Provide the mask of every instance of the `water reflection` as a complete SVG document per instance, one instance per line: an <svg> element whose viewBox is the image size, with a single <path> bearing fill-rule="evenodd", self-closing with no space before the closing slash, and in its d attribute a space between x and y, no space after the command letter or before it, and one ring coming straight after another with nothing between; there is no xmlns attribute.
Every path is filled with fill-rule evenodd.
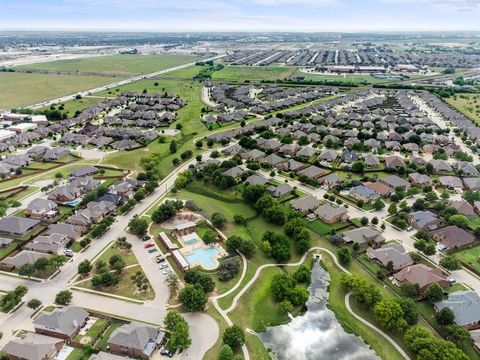
<svg viewBox="0 0 480 360"><path fill-rule="evenodd" d="M330 275L316 262L312 270L312 282L309 288L310 295L307 305L307 311L302 315L295 318L288 324L268 328L266 332L259 334L266 347L272 349L271 355L272 359L287 360L379 360L376 354L357 336L346 333L338 322L333 312L326 307L328 296L327 288L330 281Z"/></svg>

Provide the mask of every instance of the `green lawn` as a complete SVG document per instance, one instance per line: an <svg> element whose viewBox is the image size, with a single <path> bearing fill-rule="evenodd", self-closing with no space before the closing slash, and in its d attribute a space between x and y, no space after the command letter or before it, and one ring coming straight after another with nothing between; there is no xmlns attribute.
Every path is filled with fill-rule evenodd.
<svg viewBox="0 0 480 360"><path fill-rule="evenodd" d="M83 349L77 348L75 348L68 356L66 360L81 360L85 356L84 353Z"/></svg>
<svg viewBox="0 0 480 360"><path fill-rule="evenodd" d="M459 111L479 125L480 121L480 95L476 94L458 94L452 97L445 98L445 101L454 107Z"/></svg>
<svg viewBox="0 0 480 360"><path fill-rule="evenodd" d="M109 56L103 56L75 59L54 61L50 62L21 66L17 67L23 69L46 70L73 72L95 73L100 74L113 76L114 75L136 75L149 73L192 62L201 58L196 56L182 55L111 55Z"/></svg>
<svg viewBox="0 0 480 360"><path fill-rule="evenodd" d="M170 72L167 73L161 76L163 78L181 78L190 79L199 74L200 71L208 67L206 66L189 66L191 67L184 68Z"/></svg>
<svg viewBox="0 0 480 360"><path fill-rule="evenodd" d="M131 265L138 264L138 261L135 256L131 250L127 251L118 249L115 243L114 243L97 259L96 259L94 263L95 263L101 260L107 263L111 256L116 255L117 255L121 256L127 266Z"/></svg>
<svg viewBox="0 0 480 360"><path fill-rule="evenodd" d="M113 321L111 324L105 331L101 336L96 345L95 348L101 351L106 351L108 346L107 342L112 333L118 328L121 327L124 323L117 321Z"/></svg>
<svg viewBox="0 0 480 360"><path fill-rule="evenodd" d="M265 80L281 80L289 78L294 73L296 69L295 67L283 66L270 66L266 67L256 66L225 66L221 71L215 71L212 75L212 80L218 80L237 81L252 80L256 81Z"/></svg>
<svg viewBox="0 0 480 360"><path fill-rule="evenodd" d="M332 227L331 225L327 224L320 220L313 220L315 221L307 222L307 226L312 230L316 232L320 235L326 235L331 233Z"/></svg>
<svg viewBox="0 0 480 360"><path fill-rule="evenodd" d="M107 323L107 320L100 318L90 327L90 328L86 333L85 335L78 335L75 337L75 341L81 341L81 340L84 336L89 337L91 341L92 340L94 341L100 336L103 331L103 330Z"/></svg>
<svg viewBox="0 0 480 360"><path fill-rule="evenodd" d="M476 270L479 274L480 272L480 245L478 245L473 247L462 250L455 253L455 255L460 261Z"/></svg>
<svg viewBox="0 0 480 360"><path fill-rule="evenodd" d="M95 106L106 99L106 98L85 96L80 99L75 99L67 101L63 103L63 108L62 112L66 112L69 118L74 117L76 111L81 111L87 108ZM45 110L51 107L44 107L46 108L41 108L41 110ZM58 105L57 108L58 110Z"/></svg>
<svg viewBox="0 0 480 360"><path fill-rule="evenodd" d="M54 75L7 72L0 72L0 93L2 96L0 99L0 109L6 109L20 107L34 104L59 97L94 88L114 82L113 78L101 76Z"/></svg>
<svg viewBox="0 0 480 360"><path fill-rule="evenodd" d="M2 259L6 256L16 248L17 244L15 242L5 247L0 248L0 259Z"/></svg>

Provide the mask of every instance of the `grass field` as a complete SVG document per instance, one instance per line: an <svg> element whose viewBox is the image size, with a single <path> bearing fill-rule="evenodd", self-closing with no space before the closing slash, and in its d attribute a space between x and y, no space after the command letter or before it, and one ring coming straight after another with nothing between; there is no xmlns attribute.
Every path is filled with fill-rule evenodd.
<svg viewBox="0 0 480 360"><path fill-rule="evenodd" d="M280 80L288 78L294 73L296 69L295 67L281 66L258 67L250 66L227 66L219 71L214 72L212 76L212 80L222 80L235 81L254 80L258 81L263 80L275 80L280 79Z"/></svg>
<svg viewBox="0 0 480 360"><path fill-rule="evenodd" d="M82 58L78 59L64 60L21 66L17 67L23 69L61 71L70 72L94 73L106 75L135 75L144 74L161 70L178 65L194 62L200 58L196 56L182 55L112 55L105 56Z"/></svg>
<svg viewBox="0 0 480 360"><path fill-rule="evenodd" d="M479 273L480 273L480 245L477 245L477 246L462 250L455 253L455 256L461 261L467 265L468 265L474 269Z"/></svg>
<svg viewBox="0 0 480 360"><path fill-rule="evenodd" d="M3 94L0 98L0 109L6 109L27 106L66 95L73 94L80 91L91 89L96 87L114 82L114 78L102 76L86 76L64 75L31 74L27 73L16 73L2 72L0 75L0 94Z"/></svg>
<svg viewBox="0 0 480 360"><path fill-rule="evenodd" d="M448 103L454 107L476 123L477 125L480 124L480 95L476 94L460 94L445 99Z"/></svg>
<svg viewBox="0 0 480 360"><path fill-rule="evenodd" d="M104 100L104 98L96 97L89 97L85 96L80 99L74 99L66 102L62 104L64 109L62 111L67 113L69 118L73 117L76 111L81 111L87 108L95 106ZM46 110L51 107L44 107L39 110Z"/></svg>
<svg viewBox="0 0 480 360"><path fill-rule="evenodd" d="M192 66L185 68L166 73L167 74L161 75L161 78L183 78L190 79L199 74L200 71L208 67L205 66Z"/></svg>

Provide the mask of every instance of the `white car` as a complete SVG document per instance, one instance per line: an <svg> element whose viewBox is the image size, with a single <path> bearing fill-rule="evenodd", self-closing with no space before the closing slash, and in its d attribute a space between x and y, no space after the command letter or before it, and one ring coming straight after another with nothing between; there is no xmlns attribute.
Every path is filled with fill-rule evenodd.
<svg viewBox="0 0 480 360"><path fill-rule="evenodd" d="M169 268L166 269L162 271L163 275L167 275L173 271Z"/></svg>
<svg viewBox="0 0 480 360"><path fill-rule="evenodd" d="M159 264L159 268L162 269L168 268L168 264L164 262L164 263Z"/></svg>

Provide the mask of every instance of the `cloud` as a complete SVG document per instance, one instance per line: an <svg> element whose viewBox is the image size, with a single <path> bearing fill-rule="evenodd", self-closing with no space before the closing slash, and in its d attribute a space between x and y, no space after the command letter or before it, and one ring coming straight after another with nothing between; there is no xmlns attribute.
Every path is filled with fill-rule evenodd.
<svg viewBox="0 0 480 360"><path fill-rule="evenodd" d="M338 0L248 0L250 2L257 5L272 6L295 5L321 6L330 5L338 5L342 3Z"/></svg>
<svg viewBox="0 0 480 360"><path fill-rule="evenodd" d="M473 11L480 10L480 0L381 0L385 3L398 4L426 5L434 7L438 9L458 11Z"/></svg>

